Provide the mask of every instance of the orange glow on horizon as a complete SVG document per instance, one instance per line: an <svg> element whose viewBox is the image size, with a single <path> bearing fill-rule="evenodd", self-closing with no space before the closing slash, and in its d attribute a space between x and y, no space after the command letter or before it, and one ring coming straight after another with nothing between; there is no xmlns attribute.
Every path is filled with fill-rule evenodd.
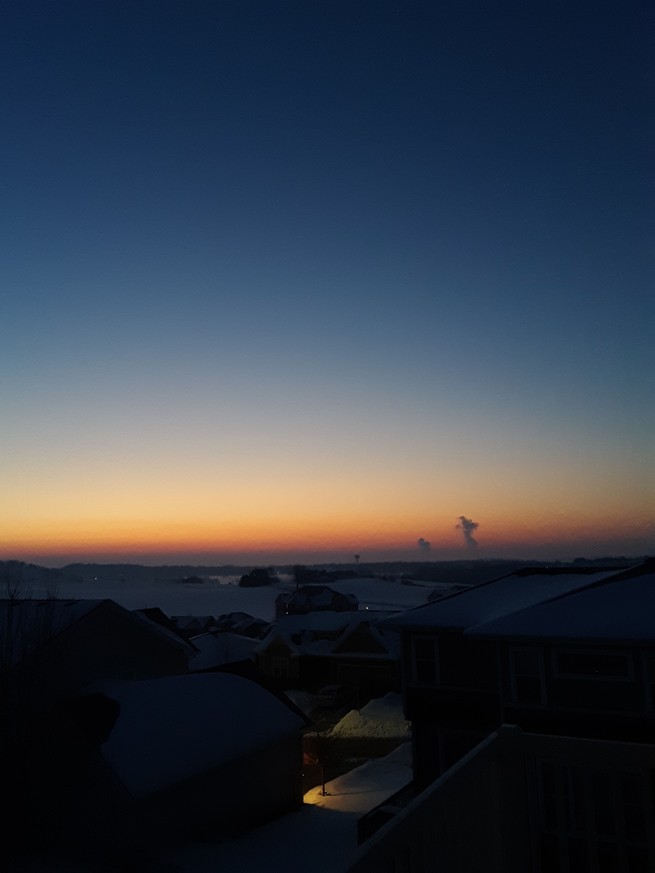
<svg viewBox="0 0 655 873"><path fill-rule="evenodd" d="M197 556L205 556L210 563L221 562L220 556L240 555L245 562L275 560L275 556L285 555L284 563L292 562L294 554L333 554L343 560L356 553L401 555L407 560L467 559L504 556L536 557L546 552L553 557L585 554L585 550L596 549L602 554L611 554L613 542L635 533L634 524L621 530L610 520L586 519L576 522L559 517L547 519L536 517L531 526L524 517L521 525L503 523L503 518L485 520L484 516L473 516L481 525L474 533L479 547L468 549L453 513L428 524L424 517L406 520L334 518L317 515L312 518L259 519L247 524L242 520L212 524L195 522L93 521L32 525L30 530L15 531L3 539L2 558L19 558L23 555L46 556L103 555L103 561L120 560L130 556L151 556L158 561L164 556L190 556L186 563L195 563ZM421 552L416 544L420 536L431 542L430 552ZM643 538L650 533L644 523Z"/></svg>

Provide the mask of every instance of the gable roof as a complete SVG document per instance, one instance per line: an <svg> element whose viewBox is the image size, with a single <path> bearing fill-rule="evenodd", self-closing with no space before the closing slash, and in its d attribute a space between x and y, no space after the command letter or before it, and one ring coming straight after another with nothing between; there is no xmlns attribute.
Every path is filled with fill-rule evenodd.
<svg viewBox="0 0 655 873"><path fill-rule="evenodd" d="M257 653L264 653L275 645L283 644L292 654L319 655L327 656L332 653L335 643L364 623L373 623L392 613L365 610L338 612L327 611L285 616L277 620L264 640L260 642L256 649Z"/></svg>
<svg viewBox="0 0 655 873"><path fill-rule="evenodd" d="M299 609L329 609L336 603L351 605L353 611L357 609L358 601L355 595L337 591L325 585L314 585L310 584L301 586L295 590L279 594L275 601L278 606L287 604Z"/></svg>
<svg viewBox="0 0 655 873"><path fill-rule="evenodd" d="M213 633L209 632L193 637L190 641L198 651L189 662L189 670L193 671L207 669L229 663L250 659L254 658L254 651L258 641L240 634L225 632Z"/></svg>
<svg viewBox="0 0 655 873"><path fill-rule="evenodd" d="M527 568L446 596L432 603L412 609L384 621L384 626L397 628L401 630L463 630L567 593L587 587L616 574L616 568L603 571L572 568L546 568Z"/></svg>
<svg viewBox="0 0 655 873"><path fill-rule="evenodd" d="M655 644L655 562L651 561L629 571L616 574L598 584L481 624L466 633L472 636L490 638L544 638L577 641L621 642Z"/></svg>
<svg viewBox="0 0 655 873"><path fill-rule="evenodd" d="M364 656L368 659L400 659L400 641L398 633L389 630L385 631L369 621L360 621L349 626L345 629L333 647L333 655L347 655ZM372 648L365 647L368 640L372 644Z"/></svg>
<svg viewBox="0 0 655 873"><path fill-rule="evenodd" d="M229 673L204 673L140 681L113 681L97 683L88 691L103 694L120 705L119 713L108 739L101 747L102 755L133 796L144 796L281 741L300 732L305 724L304 720L288 706L256 683Z"/></svg>
<svg viewBox="0 0 655 873"><path fill-rule="evenodd" d="M0 600L0 630L7 659L13 664L17 664L29 655L41 650L48 643L106 602L102 600L58 600L53 598L39 599L20 598Z"/></svg>
<svg viewBox="0 0 655 873"><path fill-rule="evenodd" d="M312 611L307 613L282 616L273 623L266 639L276 636L282 636L289 637L293 634L302 633L307 631L336 635L342 631L359 613L325 610L323 611Z"/></svg>
<svg viewBox="0 0 655 873"><path fill-rule="evenodd" d="M153 634L188 652L195 650L177 634L143 615L124 608L111 599L65 600L51 598L45 599L26 599L0 600L0 629L6 640L13 636L10 655L13 663L17 663L27 656L37 651L97 610L104 610L120 617L124 620L138 625L149 633Z"/></svg>

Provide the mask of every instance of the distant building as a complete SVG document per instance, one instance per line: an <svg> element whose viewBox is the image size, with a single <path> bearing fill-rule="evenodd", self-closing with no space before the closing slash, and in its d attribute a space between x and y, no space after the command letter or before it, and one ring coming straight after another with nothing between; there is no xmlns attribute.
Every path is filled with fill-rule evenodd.
<svg viewBox="0 0 655 873"><path fill-rule="evenodd" d="M351 594L343 594L323 585L304 585L292 592L280 594L275 601L277 619L287 615L297 615L322 610L341 612L346 611L357 611L359 603L356 597Z"/></svg>

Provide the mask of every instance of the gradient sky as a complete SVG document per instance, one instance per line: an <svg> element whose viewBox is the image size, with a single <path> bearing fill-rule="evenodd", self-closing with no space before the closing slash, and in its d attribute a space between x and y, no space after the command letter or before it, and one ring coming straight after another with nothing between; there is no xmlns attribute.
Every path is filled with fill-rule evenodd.
<svg viewBox="0 0 655 873"><path fill-rule="evenodd" d="M406 558L533 557L653 553L655 504L654 121L653 13L647 2L466 2L296 0L92 0L5 0L0 11L0 62L2 73L0 320L0 557L59 564L76 559L221 562ZM478 523L472 547L455 525L462 515Z"/></svg>

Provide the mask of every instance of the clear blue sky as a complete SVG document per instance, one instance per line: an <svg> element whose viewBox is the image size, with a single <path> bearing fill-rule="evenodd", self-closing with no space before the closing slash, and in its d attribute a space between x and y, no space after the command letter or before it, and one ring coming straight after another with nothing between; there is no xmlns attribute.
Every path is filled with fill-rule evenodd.
<svg viewBox="0 0 655 873"><path fill-rule="evenodd" d="M0 291L0 492L0 556L55 561L76 557L318 558L428 556L416 540L429 540L433 557L471 554L456 521L462 515L477 521L478 556L652 553L655 494L653 321L654 131L653 10L647 2L267 2L7 1L0 11L3 105Z"/></svg>

